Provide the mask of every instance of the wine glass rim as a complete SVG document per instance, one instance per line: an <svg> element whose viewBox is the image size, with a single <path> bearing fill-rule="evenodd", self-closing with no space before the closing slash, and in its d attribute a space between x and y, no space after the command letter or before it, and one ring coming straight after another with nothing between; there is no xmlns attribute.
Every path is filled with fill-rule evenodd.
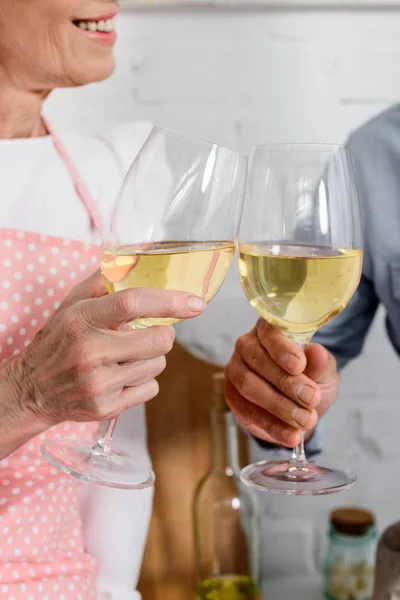
<svg viewBox="0 0 400 600"><path fill-rule="evenodd" d="M180 138L188 140L212 147L220 148L226 151L236 155L243 158L247 159L246 155L226 147L220 144L215 143L205 139L194 136L188 135L179 131L168 128L158 126L154 126L151 131L159 131L166 134Z"/></svg>
<svg viewBox="0 0 400 600"><path fill-rule="evenodd" d="M317 151L322 152L328 152L344 150L348 150L347 146L343 144L331 143L319 143L301 142L287 143L284 142L280 143L269 143L253 146L252 152L263 150L267 150L275 152L291 152L289 151L297 152L301 151L308 152L306 151L313 152Z"/></svg>

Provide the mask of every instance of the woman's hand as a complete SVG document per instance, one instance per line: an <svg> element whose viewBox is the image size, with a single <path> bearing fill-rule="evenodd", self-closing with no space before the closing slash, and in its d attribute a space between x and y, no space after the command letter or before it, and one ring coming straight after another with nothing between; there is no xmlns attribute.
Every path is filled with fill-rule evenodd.
<svg viewBox="0 0 400 600"><path fill-rule="evenodd" d="M172 327L153 327L141 330L120 329L126 324L140 317L170 317L185 319L199 315L205 308L204 301L187 293L144 289L127 290L108 295L100 275L97 273L72 291L57 311L39 332L25 352L8 363L8 375L21 411L34 417L46 427L65 421L95 421L114 418L129 407L145 402L156 396L159 388L155 379L166 367L165 355L172 349L175 335Z"/></svg>
<svg viewBox="0 0 400 600"><path fill-rule="evenodd" d="M242 426L257 438L276 444L293 448L300 442L300 430L311 433L318 420L335 401L338 391L338 376L335 359L328 351L318 344L310 344L304 353L293 341L285 337L280 330L260 319L253 330L239 339L232 357L226 368L226 392L228 404Z"/></svg>

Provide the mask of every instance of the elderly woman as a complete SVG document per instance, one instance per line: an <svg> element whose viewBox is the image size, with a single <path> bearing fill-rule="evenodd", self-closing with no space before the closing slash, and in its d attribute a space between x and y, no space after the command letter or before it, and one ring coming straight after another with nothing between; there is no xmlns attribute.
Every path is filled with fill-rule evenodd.
<svg viewBox="0 0 400 600"><path fill-rule="evenodd" d="M137 581L151 507L151 491L129 492L97 487L86 488L83 496L79 481L55 469L40 456L40 443L55 431L92 436L95 421L107 419L129 409L120 423L137 452L146 458L143 403L158 394L155 378L165 368L165 355L171 348L174 336L171 328L159 327L138 332L121 330L121 325L141 316L172 316L186 319L202 313L204 302L187 294L131 290L108 296L98 272L79 284L96 266L99 235L127 168L151 131L147 124L135 124L100 139L76 134L59 138L42 116L43 102L55 87L77 86L105 79L113 72L117 3L106 0L0 0L0 364L0 590L2 599L84 600L97 597L138 599L139 593L132 591ZM82 526L81 512L87 512Z"/></svg>

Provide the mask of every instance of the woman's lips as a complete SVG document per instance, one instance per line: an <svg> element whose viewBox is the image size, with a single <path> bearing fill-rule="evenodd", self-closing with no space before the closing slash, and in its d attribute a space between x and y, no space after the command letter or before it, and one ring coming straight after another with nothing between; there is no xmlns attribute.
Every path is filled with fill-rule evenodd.
<svg viewBox="0 0 400 600"><path fill-rule="evenodd" d="M115 43L117 39L117 34L115 31L104 33L105 32L95 31L83 31L82 33L87 37L91 39L102 43L111 45L115 44Z"/></svg>
<svg viewBox="0 0 400 600"><path fill-rule="evenodd" d="M116 28L115 13L106 15L100 18L94 18L83 20L77 19L73 21L74 25L80 29L86 36L98 41L111 44L115 43L117 37L115 29Z"/></svg>

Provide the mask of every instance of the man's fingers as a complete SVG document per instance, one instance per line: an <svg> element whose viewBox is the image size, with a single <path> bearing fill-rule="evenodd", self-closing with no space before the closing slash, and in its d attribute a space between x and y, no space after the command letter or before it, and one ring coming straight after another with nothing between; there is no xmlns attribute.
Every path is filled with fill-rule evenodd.
<svg viewBox="0 0 400 600"><path fill-rule="evenodd" d="M316 425L317 419L317 414L315 410L303 408L293 401L282 394L272 385L250 370L240 357L234 357L227 368L227 374L231 382L244 400L246 400L249 404L253 403L286 424L298 429L307 430L311 429ZM248 411L253 409L249 406Z"/></svg>
<svg viewBox="0 0 400 600"><path fill-rule="evenodd" d="M249 369L271 384L283 394L298 404L310 409L316 407L320 401L320 391L317 384L303 374L297 375L291 375L285 370L275 363L266 351L261 345L258 337L254 336L243 336L239 352L235 353L235 357L240 356Z"/></svg>
<svg viewBox="0 0 400 600"><path fill-rule="evenodd" d="M259 319L256 326L256 331L259 341L274 361L282 368L292 375L297 375L303 372L306 365L306 359L303 350L292 340L288 338L277 328L271 325L262 319Z"/></svg>
<svg viewBox="0 0 400 600"><path fill-rule="evenodd" d="M336 361L333 355L322 346L319 344L310 344L306 349L307 366L304 372L309 378L319 383L320 384L325 383L335 377L337 372Z"/></svg>
<svg viewBox="0 0 400 600"><path fill-rule="evenodd" d="M291 448L296 446L300 441L300 434L298 430L284 423L276 417L253 403L249 402L243 398L227 377L225 386L227 400L232 412L235 416L241 426L247 430L253 435L258 438Z"/></svg>

